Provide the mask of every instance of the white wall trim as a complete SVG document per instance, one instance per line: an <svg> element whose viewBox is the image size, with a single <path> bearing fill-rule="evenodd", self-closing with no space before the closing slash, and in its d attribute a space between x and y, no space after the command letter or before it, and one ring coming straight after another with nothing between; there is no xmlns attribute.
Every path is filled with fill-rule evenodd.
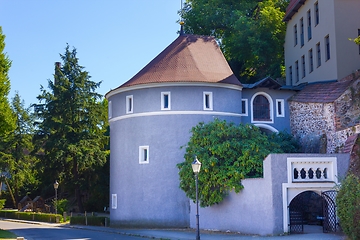
<svg viewBox="0 0 360 240"><path fill-rule="evenodd" d="M275 133L276 133L280 132L275 128L266 124L253 124L256 126L260 128L262 128L267 129Z"/></svg>
<svg viewBox="0 0 360 240"><path fill-rule="evenodd" d="M140 113L125 115L117 117L114 117L108 121L112 122L124 119L138 117L152 116L169 115L213 115L226 116L239 117L244 116L243 114L224 112L204 111L158 111L154 112L150 112Z"/></svg>
<svg viewBox="0 0 360 240"><path fill-rule="evenodd" d="M156 83L142 84L126 87L120 87L113 90L111 90L104 96L108 99L112 96L117 94L120 93L135 90L142 89L146 88L146 89L150 88L161 87L189 87L187 86L194 87L211 87L224 88L237 90L241 91L243 87L240 85L229 84L221 83L217 83L197 82L169 82L167 83Z"/></svg>

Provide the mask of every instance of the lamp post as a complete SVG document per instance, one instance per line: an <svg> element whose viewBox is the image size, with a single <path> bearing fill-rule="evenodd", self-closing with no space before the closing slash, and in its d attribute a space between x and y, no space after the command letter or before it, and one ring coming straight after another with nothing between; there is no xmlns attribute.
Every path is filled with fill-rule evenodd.
<svg viewBox="0 0 360 240"><path fill-rule="evenodd" d="M57 191L59 184L56 180L54 184L53 184L55 191L55 214L57 214Z"/></svg>
<svg viewBox="0 0 360 240"><path fill-rule="evenodd" d="M199 220L199 209L198 192L198 174L200 171L201 166L201 162L198 160L196 156L195 155L195 159L193 163L192 164L192 168L195 175L196 185L196 224L197 228L196 233L196 240L200 240Z"/></svg>

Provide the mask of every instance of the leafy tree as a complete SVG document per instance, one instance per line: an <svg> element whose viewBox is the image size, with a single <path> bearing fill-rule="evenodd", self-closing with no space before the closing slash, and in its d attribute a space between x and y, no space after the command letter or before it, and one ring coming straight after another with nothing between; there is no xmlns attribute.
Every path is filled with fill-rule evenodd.
<svg viewBox="0 0 360 240"><path fill-rule="evenodd" d="M245 0L241 1L231 0L187 0L184 6L180 13L185 23L184 27L186 33L205 35L212 35L217 38L221 48L233 71L240 81L244 83L254 82L264 77L269 75L275 78L284 77L284 57L283 46L285 37L286 25L283 20L288 0L272 1L274 0Z"/></svg>
<svg viewBox="0 0 360 240"><path fill-rule="evenodd" d="M39 104L35 105L35 111L38 118L37 131L34 139L37 144L37 154L41 158L40 169L42 177L44 191L53 192L52 183L57 179L60 183L59 188L60 194L68 195L70 204L74 202L79 211L83 211L84 196L89 190L86 185L93 168L97 166L102 166L106 162L108 138L105 136L106 128L103 118L104 115L101 102L99 102L101 95L96 92L101 82L97 83L90 80L89 73L83 69L85 67L79 65L76 49L71 50L67 44L64 55L60 54L63 64L60 66L56 64L55 68L54 81L48 80L48 91L41 85L41 94L38 96Z"/></svg>
<svg viewBox="0 0 360 240"><path fill-rule="evenodd" d="M33 148L32 141L33 131L34 133L33 124L33 116L29 108L25 108L25 102L21 100L20 96L17 92L12 100L12 110L14 114L16 126L14 130L7 135L6 142L2 143L4 148L2 152L6 153L6 158L4 158L5 169L9 175L9 184L13 190L16 202L21 198L32 190L37 184L35 167L36 159L29 154Z"/></svg>
<svg viewBox="0 0 360 240"><path fill-rule="evenodd" d="M360 220L360 180L356 175L350 174L341 182L341 186L336 199L337 207L337 211L340 221L340 225L344 232L349 238L353 240L360 239L360 224L359 226Z"/></svg>
<svg viewBox="0 0 360 240"><path fill-rule="evenodd" d="M202 122L191 129L192 135L186 147L185 161L178 164L180 181L180 188L185 191L186 195L191 199L195 199L195 184L191 164L196 156L202 164L199 176L199 185L201 186L199 194L199 200L202 207L209 206L220 203L227 194L233 189L237 194L243 187L240 181L245 178L261 177L263 170L263 159L270 153L282 153L281 145L274 141L270 141L269 137L260 131L260 129L252 125L237 125L216 119L212 122L206 124Z"/></svg>

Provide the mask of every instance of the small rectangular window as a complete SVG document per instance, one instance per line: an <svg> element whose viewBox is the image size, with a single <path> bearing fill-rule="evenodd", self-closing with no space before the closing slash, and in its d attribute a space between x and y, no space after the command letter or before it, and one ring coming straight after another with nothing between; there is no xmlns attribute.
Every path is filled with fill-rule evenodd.
<svg viewBox="0 0 360 240"><path fill-rule="evenodd" d="M295 63L296 77L296 82L299 82L299 65L297 60Z"/></svg>
<svg viewBox="0 0 360 240"><path fill-rule="evenodd" d="M212 92L203 92L203 109L206 110L213 110L213 101Z"/></svg>
<svg viewBox="0 0 360 240"><path fill-rule="evenodd" d="M309 72L310 74L313 70L313 51L311 48L309 51Z"/></svg>
<svg viewBox="0 0 360 240"><path fill-rule="evenodd" d="M325 38L325 51L326 49L325 53L325 57L326 61L330 59L330 43L329 36L328 34Z"/></svg>
<svg viewBox="0 0 360 240"><path fill-rule="evenodd" d="M248 116L248 99L242 99L241 114L245 116Z"/></svg>
<svg viewBox="0 0 360 240"><path fill-rule="evenodd" d="M112 101L108 101L108 118L111 119L112 117Z"/></svg>
<svg viewBox="0 0 360 240"><path fill-rule="evenodd" d="M319 8L318 3L317 1L314 5L315 13L315 26L319 24Z"/></svg>
<svg viewBox="0 0 360 240"><path fill-rule="evenodd" d="M161 92L161 110L170 110L171 108L171 103L170 92Z"/></svg>
<svg viewBox="0 0 360 240"><path fill-rule="evenodd" d="M130 96L126 96L126 113L133 113L133 95L128 95Z"/></svg>
<svg viewBox="0 0 360 240"><path fill-rule="evenodd" d="M317 57L316 55L317 59L317 67L320 67L321 65L321 52L320 43L319 41L316 45L316 53Z"/></svg>
<svg viewBox="0 0 360 240"><path fill-rule="evenodd" d="M111 203L112 209L117 209L117 194L112 194Z"/></svg>
<svg viewBox="0 0 360 240"><path fill-rule="evenodd" d="M139 149L139 164L145 164L149 163L149 146L140 146Z"/></svg>
<svg viewBox="0 0 360 240"><path fill-rule="evenodd" d="M302 77L303 79L306 75L305 61L305 57L304 54L301 58L302 64Z"/></svg>
<svg viewBox="0 0 360 240"><path fill-rule="evenodd" d="M308 41L312 38L312 34L311 23L311 13L310 9L307 13L308 25L307 24L308 28L307 28L308 30Z"/></svg>
<svg viewBox="0 0 360 240"><path fill-rule="evenodd" d="M284 99L276 99L276 116L279 117L283 117L285 116L284 107Z"/></svg>
<svg viewBox="0 0 360 240"><path fill-rule="evenodd" d="M292 86L293 82L293 73L292 66L290 66L289 69L289 75L290 83Z"/></svg>
<svg viewBox="0 0 360 240"><path fill-rule="evenodd" d="M298 35L297 30L297 26L295 23L294 28L294 45L295 47L298 43Z"/></svg>
<svg viewBox="0 0 360 240"><path fill-rule="evenodd" d="M304 46L304 22L302 17L300 20L300 27L301 27L300 31L300 35L301 47Z"/></svg>

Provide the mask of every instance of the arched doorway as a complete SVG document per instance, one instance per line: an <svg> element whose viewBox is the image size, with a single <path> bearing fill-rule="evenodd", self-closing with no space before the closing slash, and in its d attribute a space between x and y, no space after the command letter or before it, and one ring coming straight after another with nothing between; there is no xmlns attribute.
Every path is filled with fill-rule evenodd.
<svg viewBox="0 0 360 240"><path fill-rule="evenodd" d="M289 207L289 218L290 216L289 227L290 233L301 233L313 231L322 231L321 227L323 223L323 209L322 196L317 193L313 191L304 191L299 194L290 202Z"/></svg>

